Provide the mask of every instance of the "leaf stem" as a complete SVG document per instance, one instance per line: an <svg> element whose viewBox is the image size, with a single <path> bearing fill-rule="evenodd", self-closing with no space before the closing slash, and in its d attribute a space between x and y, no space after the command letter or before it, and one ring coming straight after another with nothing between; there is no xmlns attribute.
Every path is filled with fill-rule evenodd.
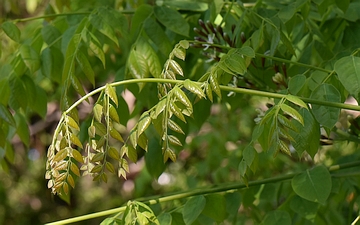
<svg viewBox="0 0 360 225"><path fill-rule="evenodd" d="M242 183L234 183L217 185L207 188L202 187L194 190L175 193L169 195L163 196L153 196L145 198L140 198L134 201L139 201L145 204L153 205L156 204L169 201L186 198L199 195L203 195L222 192L230 192L245 188L250 187L256 186L264 184L273 183L290 180L295 176L302 172L297 173L289 174L281 176L264 179L262 180L250 181L247 186ZM112 209L86 215L49 223L46 225L56 225L73 223L100 217L106 216L117 213L125 211L126 205L121 207ZM342 164L334 165L328 168L330 172L336 171L344 169L353 167L360 166L360 161L356 161L354 162L346 163Z"/></svg>
<svg viewBox="0 0 360 225"><path fill-rule="evenodd" d="M26 22L36 20L48 18L55 17L67 16L80 15L88 15L92 13L93 12L76 12L74 13L67 13L51 14L39 16L30 17L26 18L16 19L13 20L14 23L22 22ZM124 14L134 14L135 12L135 10L121 10L121 13Z"/></svg>
<svg viewBox="0 0 360 225"><path fill-rule="evenodd" d="M268 59L271 59L280 62L296 65L300 67L302 67L320 71L328 73L333 73L334 71L311 65L298 62L286 59L276 57L263 54L259 53L255 53L256 57L260 57ZM189 43L199 44L202 45L206 45L220 48L224 49L228 49L229 50L233 48L231 47L230 47L218 44L213 44L211 43L198 41L188 40Z"/></svg>

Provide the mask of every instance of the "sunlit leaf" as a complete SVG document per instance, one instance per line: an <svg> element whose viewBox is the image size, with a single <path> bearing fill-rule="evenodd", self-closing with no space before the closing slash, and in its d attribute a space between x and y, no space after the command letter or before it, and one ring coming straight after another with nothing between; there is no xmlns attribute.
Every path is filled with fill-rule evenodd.
<svg viewBox="0 0 360 225"><path fill-rule="evenodd" d="M105 92L115 104L117 107L118 105L118 100L116 92L114 87L113 87L108 84L106 84L106 87Z"/></svg>
<svg viewBox="0 0 360 225"><path fill-rule="evenodd" d="M206 97L202 89L201 88L198 84L193 82L188 79L187 78L184 82L184 87L191 92L195 94L200 98L206 98Z"/></svg>
<svg viewBox="0 0 360 225"><path fill-rule="evenodd" d="M124 141L122 137L118 131L114 128L111 127L110 130L110 136L119 141L123 143L124 143Z"/></svg>
<svg viewBox="0 0 360 225"><path fill-rule="evenodd" d="M173 71L174 72L179 75L184 76L183 71L181 67L175 60L169 59L166 64L170 65L169 66Z"/></svg>
<svg viewBox="0 0 360 225"><path fill-rule="evenodd" d="M148 128L151 123L151 118L148 112L147 111L143 113L140 117L137 128L137 135L138 137Z"/></svg>
<svg viewBox="0 0 360 225"><path fill-rule="evenodd" d="M298 121L303 125L304 125L304 121L302 117L298 112L298 111L291 107L285 104L281 104L280 107L282 111L286 114L287 114L293 118Z"/></svg>

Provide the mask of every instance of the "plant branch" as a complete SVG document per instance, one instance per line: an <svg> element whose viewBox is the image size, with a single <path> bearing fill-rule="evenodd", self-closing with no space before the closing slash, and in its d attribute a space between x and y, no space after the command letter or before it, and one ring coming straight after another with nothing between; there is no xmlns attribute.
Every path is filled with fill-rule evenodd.
<svg viewBox="0 0 360 225"><path fill-rule="evenodd" d="M281 176L248 182L247 186L241 183L234 183L222 185L216 185L212 187L206 188L199 188L195 190L181 192L169 195L161 196L153 196L145 198L141 198L134 201L140 201L146 204L151 205L174 200L186 198L199 195L203 195L222 192L227 192L260 185L264 184L273 183L289 180L302 172L297 173L289 174ZM126 206L122 206L122 207L86 215L49 223L46 225L54 225L67 224L77 222L109 215L125 211ZM331 172L353 167L360 166L360 161L356 161L354 162L335 165L328 168L330 173Z"/></svg>
<svg viewBox="0 0 360 225"><path fill-rule="evenodd" d="M288 95L282 94L269 92L249 89L243 88L220 85L220 89L224 91L231 92L253 95L271 98L275 98L280 99L285 97ZM115 87L128 84L147 83L162 83L179 84L185 82L182 80L175 80L156 78L144 78L140 79L132 79L115 82L108 85ZM341 103L331 102L326 102L314 99L299 97L302 100L307 103L326 106L345 109L360 111L360 106ZM69 113L73 109L77 106L82 102L95 94L100 92L106 88L106 86L102 86L89 93L85 95L77 101L70 107L65 111L65 114ZM200 82L194 82L200 85L203 84Z"/></svg>

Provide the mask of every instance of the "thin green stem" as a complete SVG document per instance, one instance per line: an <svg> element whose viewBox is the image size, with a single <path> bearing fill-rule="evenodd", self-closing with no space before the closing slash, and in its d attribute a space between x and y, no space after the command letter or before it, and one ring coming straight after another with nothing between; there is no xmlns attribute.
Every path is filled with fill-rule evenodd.
<svg viewBox="0 0 360 225"><path fill-rule="evenodd" d="M67 13L51 14L46 15L31 17L20 19L16 19L12 21L15 23L22 22L26 22L36 20L48 18L55 17L67 16L72 15L88 15L92 12L78 12L74 13Z"/></svg>
<svg viewBox="0 0 360 225"><path fill-rule="evenodd" d="M255 53L256 57L266 58L267 59L271 59L280 62L291 64L301 67L307 68L324 72L329 73L333 73L334 71L311 65L298 62L281 58L276 57L263 54L259 53ZM224 49L230 49L233 47L230 47L218 44L210 44L212 43L198 41L188 40L189 43L191 43L203 45L207 45Z"/></svg>
<svg viewBox="0 0 360 225"><path fill-rule="evenodd" d="M199 195L203 195L215 193L235 191L241 189L260 185L264 184L280 182L289 180L302 172L298 173L288 174L286 175L264 179L263 180L251 181L247 185L240 183L223 184L207 188L201 188L189 191L186 191L168 195L164 196L153 196L146 198L142 198L134 201L140 201L146 204L152 205L169 201L186 198ZM121 207L96 213L86 215L49 223L46 225L54 225L67 224L82 221L105 216L125 211L126 205ZM329 167L330 172L336 171L348 168L360 166L360 161L356 161L354 162L336 165Z"/></svg>
<svg viewBox="0 0 360 225"><path fill-rule="evenodd" d="M265 55L265 54L256 53L254 54L258 57L261 57L274 60L280 62L288 63L291 64L296 65L302 67L309 68L315 70L321 71L323 72L330 73L334 72L332 70L328 70L323 68L311 65L298 62L289 60L276 57L272 56Z"/></svg>
<svg viewBox="0 0 360 225"><path fill-rule="evenodd" d="M80 15L89 15L92 13L90 12L75 12L73 13L67 13L51 14L39 16L31 17L26 18L18 19L13 20L14 23L22 22L26 22L36 20L48 18L57 17L67 16ZM121 10L121 13L124 14L134 14L135 12L135 10Z"/></svg>

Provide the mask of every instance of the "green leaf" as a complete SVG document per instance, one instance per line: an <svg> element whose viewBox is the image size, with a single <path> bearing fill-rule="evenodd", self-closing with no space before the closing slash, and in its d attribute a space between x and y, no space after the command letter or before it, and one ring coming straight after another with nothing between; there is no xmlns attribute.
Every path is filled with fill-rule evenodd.
<svg viewBox="0 0 360 225"><path fill-rule="evenodd" d="M265 218L264 219L261 224L264 225L287 225L291 224L291 218L289 213L285 211L281 210L275 210L277 211L272 211L267 213Z"/></svg>
<svg viewBox="0 0 360 225"><path fill-rule="evenodd" d="M251 143L247 146L246 147L243 152L243 156L244 160L246 163L246 165L250 167L251 166L253 161L255 157L255 153L256 155L257 153L255 149Z"/></svg>
<svg viewBox="0 0 360 225"><path fill-rule="evenodd" d="M252 58L255 58L255 52L251 47L247 46L243 46L242 48L238 48L236 49L236 53L242 55Z"/></svg>
<svg viewBox="0 0 360 225"><path fill-rule="evenodd" d="M143 28L146 33L151 40L152 41L153 41L162 54L166 56L170 53L172 49L172 45L169 39L164 31L158 23L152 17L148 17L144 22Z"/></svg>
<svg viewBox="0 0 360 225"><path fill-rule="evenodd" d="M284 23L285 23L289 20L294 16L296 11L296 7L295 3L291 3L293 4L290 4L285 7L281 8L282 9L278 12L278 16L282 21Z"/></svg>
<svg viewBox="0 0 360 225"><path fill-rule="evenodd" d="M306 76L300 74L290 78L288 85L288 89L289 93L293 95L297 95L304 86L306 81Z"/></svg>
<svg viewBox="0 0 360 225"><path fill-rule="evenodd" d="M27 123L26 118L22 115L18 113L16 115L15 113L15 118L17 126L17 130L16 131L20 138L23 143L28 147L29 147L30 141L30 135L29 126Z"/></svg>
<svg viewBox="0 0 360 225"><path fill-rule="evenodd" d="M205 197L206 199L206 204L202 213L202 214L207 216L211 218L217 222L218 223L219 223L223 222L226 218L227 214L226 209L226 202L224 196L219 194L210 194Z"/></svg>
<svg viewBox="0 0 360 225"><path fill-rule="evenodd" d="M190 27L186 20L183 17L179 12L170 8L163 6L155 6L154 8L154 12L157 19L168 29L180 35L185 36L189 36L189 31Z"/></svg>
<svg viewBox="0 0 360 225"><path fill-rule="evenodd" d="M206 98L206 97L203 91L200 86L196 83L191 81L192 80L186 79L183 84L184 84L184 87L191 92L195 94L200 98Z"/></svg>
<svg viewBox="0 0 360 225"><path fill-rule="evenodd" d="M281 104L280 107L282 111L286 114L287 114L293 118L298 121L303 125L304 125L304 121L301 115L293 108L285 104Z"/></svg>
<svg viewBox="0 0 360 225"><path fill-rule="evenodd" d="M20 48L20 53L23 60L25 64L29 69L31 73L33 73L37 71L40 67L40 57L39 55L31 46L27 45L22 45Z"/></svg>
<svg viewBox="0 0 360 225"><path fill-rule="evenodd" d="M326 167L321 165L309 170L307 170L298 175L293 178L291 183L293 189L296 194L305 199L314 202L318 202L324 205L330 194L332 185L331 175Z"/></svg>
<svg viewBox="0 0 360 225"><path fill-rule="evenodd" d="M42 51L41 56L41 61L42 63L41 70L43 74L44 75L54 81L58 83L61 83L62 75L62 71L63 67L64 59L63 55L59 49L57 48L52 47L52 48L47 47Z"/></svg>
<svg viewBox="0 0 360 225"><path fill-rule="evenodd" d="M308 220L312 220L316 217L318 208L319 208L319 205L320 204L309 201L298 196L294 196L291 200L290 205L290 207L294 212Z"/></svg>
<svg viewBox="0 0 360 225"><path fill-rule="evenodd" d="M2 104L0 104L0 118L10 125L14 127L16 126L16 123L12 115L8 109Z"/></svg>
<svg viewBox="0 0 360 225"><path fill-rule="evenodd" d="M166 213L166 212L161 214L156 218L158 218L159 224L172 224L172 217L170 213Z"/></svg>
<svg viewBox="0 0 360 225"><path fill-rule="evenodd" d="M335 71L338 75L340 81L348 92L355 97L359 102L360 84L360 57L352 56L346 56L336 61L334 65L334 69Z"/></svg>
<svg viewBox="0 0 360 225"><path fill-rule="evenodd" d="M204 196L200 195L200 196L193 197L188 200L185 204L183 210L183 218L186 225L191 225L198 217L202 212L206 204L206 199Z"/></svg>
<svg viewBox="0 0 360 225"><path fill-rule="evenodd" d="M8 79L3 79L1 80L0 81L0 96L3 96L0 99L0 104L7 105L8 103L8 101L10 97L10 89L8 81Z"/></svg>
<svg viewBox="0 0 360 225"><path fill-rule="evenodd" d="M104 18L111 12L108 12L108 10L104 8L100 8L102 9L100 13L97 8L94 12L90 14L89 19L89 20L94 27L111 40L118 46L119 46L118 39L115 34L113 27L110 26L108 21Z"/></svg>
<svg viewBox="0 0 360 225"><path fill-rule="evenodd" d="M154 77L158 78L160 76L162 68L159 59L157 55L150 45L145 40L141 39L136 42L135 46L130 52L129 57L127 63L127 73L132 77L137 79L150 77L150 73ZM142 82L138 87L142 88L144 84Z"/></svg>
<svg viewBox="0 0 360 225"><path fill-rule="evenodd" d="M62 34L61 33L56 27L50 24L46 24L48 25L42 27L41 32L44 42L50 46L55 44L56 42L60 43L60 38Z"/></svg>
<svg viewBox="0 0 360 225"><path fill-rule="evenodd" d="M157 138L152 138L150 139L149 140L149 145L147 153L145 155L146 168L152 177L157 178L163 173L167 165L163 163L163 155L161 149L161 147Z"/></svg>
<svg viewBox="0 0 360 225"><path fill-rule="evenodd" d="M10 21L5 21L7 22L2 23L1 27L8 37L15 41L16 42L20 42L20 39L21 33L19 29L14 23Z"/></svg>
<svg viewBox="0 0 360 225"><path fill-rule="evenodd" d="M208 8L208 4L204 2L191 1L187 0L172 0L170 1L163 1L163 4L172 8L175 8L179 10L191 11L198 12L202 12L207 10Z"/></svg>
<svg viewBox="0 0 360 225"><path fill-rule="evenodd" d="M80 51L77 54L76 58L78 63L80 66L80 67L86 76L93 86L94 88L95 84L95 75L93 70L86 56Z"/></svg>
<svg viewBox="0 0 360 225"><path fill-rule="evenodd" d="M336 123L338 120L340 113L340 108L331 107L313 104L312 105L312 111L317 121L324 126L329 129L333 128ZM330 84L325 83L320 85L312 92L310 98L325 102L332 102L341 103L341 97L339 92L334 86Z"/></svg>

